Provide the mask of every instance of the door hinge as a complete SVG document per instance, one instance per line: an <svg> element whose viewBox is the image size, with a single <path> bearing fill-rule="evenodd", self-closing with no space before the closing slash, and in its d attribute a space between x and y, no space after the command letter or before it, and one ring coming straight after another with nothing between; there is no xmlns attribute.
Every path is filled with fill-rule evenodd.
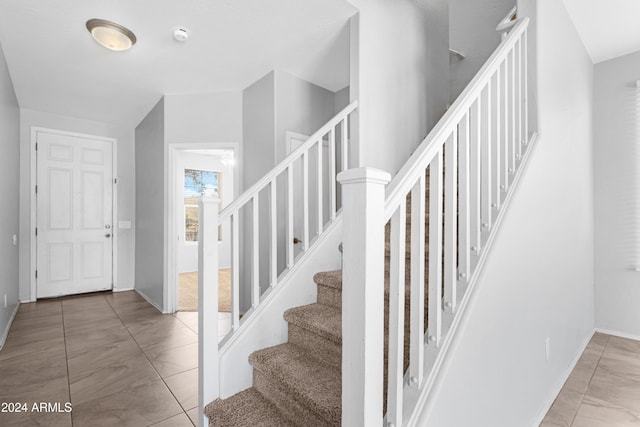
<svg viewBox="0 0 640 427"><path fill-rule="evenodd" d="M38 144L36 141L35 146L35 150L38 151Z"/></svg>
<svg viewBox="0 0 640 427"><path fill-rule="evenodd" d="M38 230L36 226L35 230L35 234L37 237L38 233Z"/></svg>
<svg viewBox="0 0 640 427"><path fill-rule="evenodd" d="M36 269L35 271L35 277L37 280L38 277L38 273Z"/></svg>
<svg viewBox="0 0 640 427"><path fill-rule="evenodd" d="M38 192L38 187L36 184L35 189L35 194L39 193Z"/></svg>
<svg viewBox="0 0 640 427"><path fill-rule="evenodd" d="M113 184L117 184L117 178L114 178L113 182L115 183Z"/></svg>

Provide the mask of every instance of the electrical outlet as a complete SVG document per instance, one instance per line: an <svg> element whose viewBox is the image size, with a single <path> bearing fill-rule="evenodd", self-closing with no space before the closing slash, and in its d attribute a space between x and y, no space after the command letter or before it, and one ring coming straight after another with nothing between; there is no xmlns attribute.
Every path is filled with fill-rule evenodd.
<svg viewBox="0 0 640 427"><path fill-rule="evenodd" d="M545 361L549 361L551 357L551 341L550 337L547 337L545 341Z"/></svg>
<svg viewBox="0 0 640 427"><path fill-rule="evenodd" d="M4 294L4 308L7 308L8 305L7 300L7 294Z"/></svg>
<svg viewBox="0 0 640 427"><path fill-rule="evenodd" d="M16 246L18 241L17 235L15 234L13 234L12 241L13 241L13 245Z"/></svg>

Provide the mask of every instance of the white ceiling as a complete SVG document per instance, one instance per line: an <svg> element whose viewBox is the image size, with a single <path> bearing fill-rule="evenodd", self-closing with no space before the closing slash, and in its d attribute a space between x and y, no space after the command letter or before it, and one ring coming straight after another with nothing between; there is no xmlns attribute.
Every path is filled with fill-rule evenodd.
<svg viewBox="0 0 640 427"><path fill-rule="evenodd" d="M597 63L640 50L640 0L564 0L567 9L578 31L593 62Z"/></svg>
<svg viewBox="0 0 640 427"><path fill-rule="evenodd" d="M0 5L0 40L21 107L128 126L136 126L163 94L202 93L243 89L275 67L334 91L347 86L349 77L348 18L357 11L344 0L34 0L1 0ZM131 29L139 40L131 50L124 52L109 51L96 44L84 26L89 18L100 18L114 21ZM192 33L188 42L180 43L172 39L173 28L185 25Z"/></svg>

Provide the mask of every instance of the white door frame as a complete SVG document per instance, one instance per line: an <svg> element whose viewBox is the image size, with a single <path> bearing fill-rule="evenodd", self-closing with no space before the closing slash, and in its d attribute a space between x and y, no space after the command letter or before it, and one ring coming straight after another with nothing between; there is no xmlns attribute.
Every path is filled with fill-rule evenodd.
<svg viewBox="0 0 640 427"><path fill-rule="evenodd" d="M222 142L218 143L172 143L168 144L168 151L165 187L166 191L165 196L166 203L165 208L165 228L167 232L164 237L165 253L165 263L163 283L163 314L176 313L178 304L177 291L178 284L177 277L178 250L177 229L177 212L176 187L177 175L176 171L178 152L188 150L233 149L235 161L233 183L233 196L234 200L239 194L239 189L242 188L240 181L241 176L240 171L242 163L240 145L232 142Z"/></svg>
<svg viewBox="0 0 640 427"><path fill-rule="evenodd" d="M31 126L30 149L30 177L29 181L30 201L30 296L29 302L37 301L37 280L35 274L37 266L37 242L35 231L37 224L37 204L35 188L37 184L37 167L36 144L38 132L49 133L67 136L76 137L109 142L112 144L112 174L113 178L112 187L112 236L113 240L112 247L112 291L118 291L117 273L118 271L117 264L118 231L117 224L117 153L117 139L107 137L41 127Z"/></svg>

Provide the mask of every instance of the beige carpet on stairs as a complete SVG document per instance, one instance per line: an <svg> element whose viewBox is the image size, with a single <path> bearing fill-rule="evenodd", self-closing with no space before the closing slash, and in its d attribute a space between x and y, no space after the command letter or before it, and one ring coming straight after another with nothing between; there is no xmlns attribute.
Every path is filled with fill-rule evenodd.
<svg viewBox="0 0 640 427"><path fill-rule="evenodd" d="M179 273L178 311L197 311L198 307L198 272ZM231 312L231 281L230 279L231 269L220 269L218 277L219 278L218 293L219 296L218 311L223 312Z"/></svg>

